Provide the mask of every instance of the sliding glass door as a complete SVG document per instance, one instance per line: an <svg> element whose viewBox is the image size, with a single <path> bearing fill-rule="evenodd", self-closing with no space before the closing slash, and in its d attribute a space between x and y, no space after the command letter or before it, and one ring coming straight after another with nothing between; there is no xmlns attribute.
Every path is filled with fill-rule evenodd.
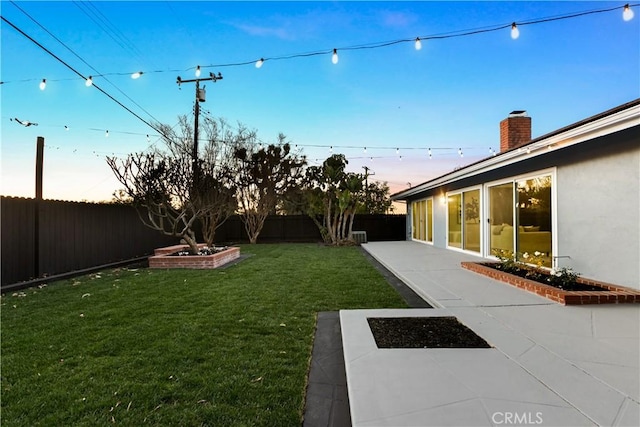
<svg viewBox="0 0 640 427"><path fill-rule="evenodd" d="M528 177L488 187L489 243L490 255L494 255L498 252L506 253L516 253L521 259L525 253L530 261L532 256L541 261L544 266L552 267L552 174L546 174L534 177Z"/></svg>

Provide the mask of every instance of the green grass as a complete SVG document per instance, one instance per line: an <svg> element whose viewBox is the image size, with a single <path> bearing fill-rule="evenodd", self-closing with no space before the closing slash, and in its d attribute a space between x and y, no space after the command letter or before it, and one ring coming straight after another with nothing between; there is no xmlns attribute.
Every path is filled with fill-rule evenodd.
<svg viewBox="0 0 640 427"><path fill-rule="evenodd" d="M1 304L1 401L3 426L70 425L148 425L213 426L234 425L295 426L301 423L304 404L304 396L317 312L362 308L406 307L403 301L355 247L335 248L312 244L242 246L242 253L253 256L225 270L181 270L117 269L4 295Z"/></svg>

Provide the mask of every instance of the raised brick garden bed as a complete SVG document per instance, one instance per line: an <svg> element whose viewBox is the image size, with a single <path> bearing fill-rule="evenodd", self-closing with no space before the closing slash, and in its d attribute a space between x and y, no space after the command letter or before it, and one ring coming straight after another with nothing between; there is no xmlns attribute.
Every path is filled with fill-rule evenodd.
<svg viewBox="0 0 640 427"><path fill-rule="evenodd" d="M466 269L512 285L565 305L598 304L633 303L640 303L640 291L633 289L580 277L576 281L583 284L597 286L604 289L603 291L567 291L514 275L495 269L482 263L468 262L462 262L461 266Z"/></svg>
<svg viewBox="0 0 640 427"><path fill-rule="evenodd" d="M173 268L206 269L215 269L240 257L240 249L237 247L230 247L222 251L209 255L189 255L173 256L174 253L188 249L188 245L177 245L168 247L155 249L153 256L148 259L150 268L160 268L164 269Z"/></svg>

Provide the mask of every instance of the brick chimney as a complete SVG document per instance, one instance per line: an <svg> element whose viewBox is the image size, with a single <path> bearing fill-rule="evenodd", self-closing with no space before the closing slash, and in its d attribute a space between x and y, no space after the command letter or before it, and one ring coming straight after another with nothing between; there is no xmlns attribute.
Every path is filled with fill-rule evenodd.
<svg viewBox="0 0 640 427"><path fill-rule="evenodd" d="M500 122L500 151L503 152L523 145L531 141L531 119L524 110L517 110L510 113L508 117Z"/></svg>

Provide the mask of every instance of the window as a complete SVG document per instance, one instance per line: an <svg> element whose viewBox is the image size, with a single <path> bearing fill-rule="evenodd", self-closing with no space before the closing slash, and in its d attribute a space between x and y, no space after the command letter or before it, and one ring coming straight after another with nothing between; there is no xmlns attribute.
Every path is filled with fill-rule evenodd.
<svg viewBox="0 0 640 427"><path fill-rule="evenodd" d="M462 197L462 193L448 195L447 205L448 209L447 223L448 225L448 245L452 247L462 248L462 211L461 207Z"/></svg>
<svg viewBox="0 0 640 427"><path fill-rule="evenodd" d="M476 252L481 252L480 237L480 219L481 209L479 188L448 196L448 228L449 246L455 247Z"/></svg>
<svg viewBox="0 0 640 427"><path fill-rule="evenodd" d="M433 199L426 199L412 202L412 239L429 242L433 241L432 231L433 227Z"/></svg>
<svg viewBox="0 0 640 427"><path fill-rule="evenodd" d="M495 255L497 251L504 251L513 252L514 246L513 222L514 212L514 187L513 182L489 187L488 195L489 199L489 220L490 228L489 232L490 254Z"/></svg>
<svg viewBox="0 0 640 427"><path fill-rule="evenodd" d="M480 189L468 191L462 193L462 201L464 208L463 214L464 216L463 228L464 244L463 249L476 252L480 252L481 248L480 243Z"/></svg>
<svg viewBox="0 0 640 427"><path fill-rule="evenodd" d="M526 253L531 254L539 253L545 266L552 267L552 237L551 190L552 180L550 174L517 181L517 197L516 216L518 227L516 242L517 251L520 255Z"/></svg>

